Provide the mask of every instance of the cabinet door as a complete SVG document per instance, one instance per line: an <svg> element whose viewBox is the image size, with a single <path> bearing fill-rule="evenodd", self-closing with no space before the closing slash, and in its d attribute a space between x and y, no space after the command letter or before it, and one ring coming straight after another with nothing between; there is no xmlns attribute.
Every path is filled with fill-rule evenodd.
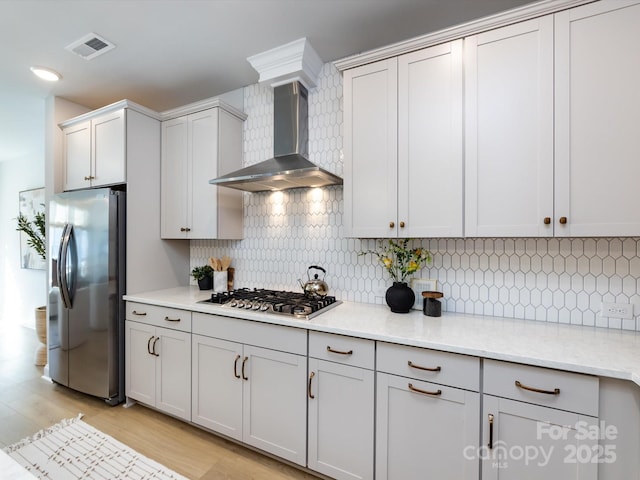
<svg viewBox="0 0 640 480"><path fill-rule="evenodd" d="M343 79L344 90L344 222L346 235L352 237L396 237L398 232L397 209L397 59L389 59L345 71Z"/></svg>
<svg viewBox="0 0 640 480"><path fill-rule="evenodd" d="M156 328L156 336L159 340L155 344L154 352L156 356L156 408L165 411L170 414L191 421L191 333L160 328Z"/></svg>
<svg viewBox="0 0 640 480"><path fill-rule="evenodd" d="M640 100L640 6L637 1L614 0L598 2L556 14L556 40L555 44L556 66L556 236L640 236L640 219L638 215L640 166L640 138L637 127L639 122ZM563 216L567 223L558 223Z"/></svg>
<svg viewBox="0 0 640 480"><path fill-rule="evenodd" d="M306 386L307 358L303 356L249 346L244 346L244 357L248 358L245 365L245 377L243 393L243 441L248 444L300 465L306 465L306 421L307 409Z"/></svg>
<svg viewBox="0 0 640 480"><path fill-rule="evenodd" d="M92 120L92 151L91 174L92 178L91 187L124 183L126 179L126 140L125 129L126 123L125 108L114 112L99 116Z"/></svg>
<svg viewBox="0 0 640 480"><path fill-rule="evenodd" d="M185 116L175 119L162 122L161 199L161 236L166 239L187 238L189 225L187 219L188 178L187 157L188 150L187 145L188 138L187 133L187 121Z"/></svg>
<svg viewBox="0 0 640 480"><path fill-rule="evenodd" d="M151 352L151 346L155 338L155 328L151 326L136 322L125 321L125 344L126 396L134 399L151 406L155 405L156 394L155 359Z"/></svg>
<svg viewBox="0 0 640 480"><path fill-rule="evenodd" d="M398 207L399 237L442 237L463 236L463 114L462 39L398 57Z"/></svg>
<svg viewBox="0 0 640 480"><path fill-rule="evenodd" d="M479 478L479 462L475 453L478 449L479 429L479 393L428 383L393 375L377 373L376 440L376 478L395 480L423 478L472 480Z"/></svg>
<svg viewBox="0 0 640 480"><path fill-rule="evenodd" d="M218 176L217 164L218 160L218 109L210 109L190 115L187 120L189 133L188 150L189 165L187 182L188 202L189 210L188 223L191 229L189 233L189 238L217 238L218 217L217 212L218 208L217 195L218 187L207 183Z"/></svg>
<svg viewBox="0 0 640 480"><path fill-rule="evenodd" d="M465 236L523 236L540 237L553 236L553 16L546 16L465 38Z"/></svg>
<svg viewBox="0 0 640 480"><path fill-rule="evenodd" d="M309 362L310 377L308 387L309 426L308 431L309 445L308 468L337 479L372 479L374 463L374 372L369 370L311 358Z"/></svg>
<svg viewBox="0 0 640 480"><path fill-rule="evenodd" d="M472 452L482 459L482 480L561 479L566 480L596 480L598 461L604 458L605 452L598 452L598 439L589 439L589 432L594 432L597 427L597 419L569 412L501 398L488 395L483 396L483 448Z"/></svg>
<svg viewBox="0 0 640 480"><path fill-rule="evenodd" d="M218 432L240 441L242 440L242 395L243 381L241 376L243 357L242 345L236 343L198 335L192 335L192 421L207 428Z"/></svg>
<svg viewBox="0 0 640 480"><path fill-rule="evenodd" d="M64 183L63 187L65 191L90 187L91 163L91 121L85 121L66 128L64 130Z"/></svg>

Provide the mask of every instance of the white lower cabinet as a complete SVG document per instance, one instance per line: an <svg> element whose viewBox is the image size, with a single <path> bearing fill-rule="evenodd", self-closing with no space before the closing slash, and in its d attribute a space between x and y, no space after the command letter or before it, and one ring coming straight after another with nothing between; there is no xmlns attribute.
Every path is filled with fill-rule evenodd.
<svg viewBox="0 0 640 480"><path fill-rule="evenodd" d="M379 342L377 362L376 447L376 480L410 480L418 478L447 478L465 480L477 480L479 476L479 460L477 456L480 424L479 416L480 408L478 392L446 385L458 378L466 378L471 385L477 385L479 373L479 359L471 357L383 343ZM409 373L412 377L400 376Z"/></svg>
<svg viewBox="0 0 640 480"><path fill-rule="evenodd" d="M477 451L482 460L482 480L560 479L593 480L598 479L598 464L614 453L599 449L597 432L598 426L598 378L590 376L489 360L484 360L483 428L483 446Z"/></svg>
<svg viewBox="0 0 640 480"><path fill-rule="evenodd" d="M243 360L243 349L241 344L199 335L192 335L192 422L240 441L242 440L242 395L243 385L241 371Z"/></svg>
<svg viewBox="0 0 640 480"><path fill-rule="evenodd" d="M458 480L586 480L628 478L636 474L639 416L633 412L640 396L624 382L604 379L602 389L598 377L409 346L138 303L126 302L126 397L337 480L413 480L419 478L450 478Z"/></svg>
<svg viewBox="0 0 640 480"><path fill-rule="evenodd" d="M191 359L191 337L189 333L132 321L126 321L125 343L126 367L126 396L180 418L189 420L191 416L190 381Z"/></svg>
<svg viewBox="0 0 640 480"><path fill-rule="evenodd" d="M476 456L479 428L479 393L382 373L377 373L376 473L376 478L394 480L424 478L478 479L478 460Z"/></svg>
<svg viewBox="0 0 640 480"><path fill-rule="evenodd" d="M372 479L374 466L374 406L375 388L373 371L375 351L373 341L316 332L311 331L309 335L309 374L307 390L308 402L308 468L339 480Z"/></svg>
<svg viewBox="0 0 640 480"><path fill-rule="evenodd" d="M194 313L192 342L192 422L235 439L302 466L306 466L306 383L307 363L305 330L265 324L224 317Z"/></svg>

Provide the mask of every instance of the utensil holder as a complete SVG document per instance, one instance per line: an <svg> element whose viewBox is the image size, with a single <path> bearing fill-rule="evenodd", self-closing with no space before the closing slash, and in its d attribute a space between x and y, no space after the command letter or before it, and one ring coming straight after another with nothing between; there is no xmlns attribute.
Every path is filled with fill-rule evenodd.
<svg viewBox="0 0 640 480"><path fill-rule="evenodd" d="M225 269L224 271L214 271L213 280L213 288L214 292L222 292L227 291L228 287L228 273Z"/></svg>

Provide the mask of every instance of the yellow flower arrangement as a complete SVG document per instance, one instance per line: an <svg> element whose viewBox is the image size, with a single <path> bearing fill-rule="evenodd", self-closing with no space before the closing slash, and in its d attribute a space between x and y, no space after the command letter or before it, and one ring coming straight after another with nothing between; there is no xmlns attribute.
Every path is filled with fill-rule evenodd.
<svg viewBox="0 0 640 480"><path fill-rule="evenodd" d="M371 254L376 256L389 273L394 282L406 282L406 278L414 273L427 263L431 261L431 255L429 251L421 248L408 248L409 239L403 239L396 241L392 239L379 241L379 249L359 252L359 255Z"/></svg>

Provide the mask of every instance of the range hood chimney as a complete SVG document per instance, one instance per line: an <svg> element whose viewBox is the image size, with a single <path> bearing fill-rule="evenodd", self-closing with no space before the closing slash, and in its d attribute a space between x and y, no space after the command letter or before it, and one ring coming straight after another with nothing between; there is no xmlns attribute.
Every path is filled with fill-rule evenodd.
<svg viewBox="0 0 640 480"><path fill-rule="evenodd" d="M318 187L342 184L343 180L334 174L323 169L308 160L308 89L299 81L309 77L297 76L293 80L275 85L273 89L274 95L274 157L209 181L210 184L228 187L250 192L271 191L305 187ZM292 46L306 48L308 54L308 46L305 38L282 47L291 50Z"/></svg>

